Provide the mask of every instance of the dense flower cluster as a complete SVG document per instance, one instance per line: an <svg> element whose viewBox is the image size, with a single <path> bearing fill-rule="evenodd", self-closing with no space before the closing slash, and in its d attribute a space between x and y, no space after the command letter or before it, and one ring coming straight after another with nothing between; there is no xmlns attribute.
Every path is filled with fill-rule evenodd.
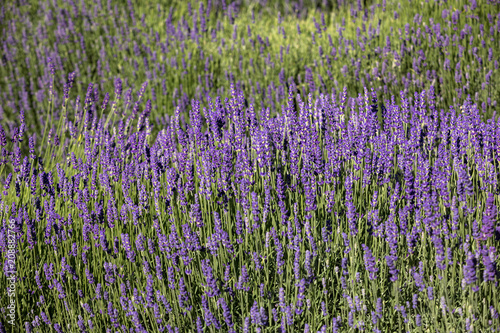
<svg viewBox="0 0 500 333"><path fill-rule="evenodd" d="M498 96L498 47L500 15L491 1L458 3L456 8L445 2L398 4L385 1L365 7L364 2L322 2L320 11L311 13L307 4L287 1L277 17L277 25L264 25L266 13L259 2L211 0L166 9L143 7L140 19L131 0L122 7L109 2L40 2L41 21L33 20L32 8L0 6L0 28L6 38L1 46L0 87L0 275L16 279L16 327L6 327L9 298L0 299L0 333L23 326L27 332L197 332L216 331L238 332L461 331L496 331L500 326L499 287L500 121L494 112ZM1 278L0 290L7 290L6 279Z"/></svg>
<svg viewBox="0 0 500 333"><path fill-rule="evenodd" d="M43 310L25 313L27 331L46 331L48 326L62 332L67 325L87 331L107 325L119 329L134 328L136 332L215 329L232 331L313 329L338 331L355 328L381 332L391 328L445 327L438 322L452 316L458 325L487 328L500 325L495 295L499 277L497 248L500 240L497 205L500 128L498 121L481 122L478 107L466 98L461 113L434 109L434 89L416 94L413 104L401 93L401 106L393 101L387 105L385 122L381 127L372 110L377 101L372 91L351 99L345 90L339 95L321 95L316 100L309 96L307 102L290 90L285 112L272 118L265 112L256 116L253 105L245 106L243 93L232 87L232 98L223 103L217 98L201 115L198 103L193 99L189 122L179 122L183 113L175 114L154 139L148 130L149 113L142 119L134 118L134 109L107 124L105 115L71 129L72 119L84 119L76 114L61 119L58 136L66 138L63 151L53 140L47 147L35 147L29 139L30 153L17 157L15 152L24 146L20 139L6 144L8 158L1 166L11 171L5 181L0 207L5 221L0 231L0 247L3 254L7 249L7 219L15 220L18 256L19 282L27 304L35 304ZM481 313L474 304L482 301L491 311ZM134 105L147 109L149 104L141 101L142 89ZM86 112L90 112L95 96L88 94ZM354 112L348 121L343 117L348 104ZM382 307L394 307L395 312L382 311ZM121 105L118 96L111 103Z"/></svg>

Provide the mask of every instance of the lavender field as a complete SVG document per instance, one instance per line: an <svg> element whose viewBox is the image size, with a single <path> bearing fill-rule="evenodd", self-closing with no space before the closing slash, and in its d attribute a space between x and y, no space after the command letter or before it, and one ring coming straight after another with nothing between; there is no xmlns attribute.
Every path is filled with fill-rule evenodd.
<svg viewBox="0 0 500 333"><path fill-rule="evenodd" d="M500 92L500 4L495 1L386 0L382 1L235 0L163 1L152 4L140 1L19 1L0 4L0 332L436 332L500 332L500 211L500 118L496 113Z"/></svg>

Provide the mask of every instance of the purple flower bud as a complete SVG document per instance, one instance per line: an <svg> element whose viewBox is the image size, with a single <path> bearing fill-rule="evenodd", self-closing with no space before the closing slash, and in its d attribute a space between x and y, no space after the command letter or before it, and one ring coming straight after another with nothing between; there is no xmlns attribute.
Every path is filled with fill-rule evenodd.
<svg viewBox="0 0 500 333"><path fill-rule="evenodd" d="M249 286L245 287L244 284L248 283L250 281L249 278L247 270L246 265L243 265L241 269L241 274L239 277L238 282L236 288L238 290L244 290L248 292L250 289L250 287Z"/></svg>
<svg viewBox="0 0 500 333"><path fill-rule="evenodd" d="M1 124L0 125L0 146L4 147L7 143L6 135L4 130Z"/></svg>
<svg viewBox="0 0 500 333"><path fill-rule="evenodd" d="M483 214L483 223L481 229L481 239L485 240L489 238L493 237L495 230L495 222L497 219L497 208L494 202L494 195L490 192L486 201L485 210Z"/></svg>
<svg viewBox="0 0 500 333"><path fill-rule="evenodd" d="M114 92L116 97L115 97L118 101L121 97L122 93L122 80L119 78L118 77L115 81L115 85L114 83L115 88Z"/></svg>
<svg viewBox="0 0 500 333"><path fill-rule="evenodd" d="M467 285L473 284L477 280L476 273L476 260L473 256L472 253L469 252L465 265L463 267L463 272L465 281Z"/></svg>
<svg viewBox="0 0 500 333"><path fill-rule="evenodd" d="M433 300L434 298L434 296L433 287L429 286L427 288L427 293L429 300Z"/></svg>
<svg viewBox="0 0 500 333"><path fill-rule="evenodd" d="M64 92L63 90L64 98L65 100L69 99L69 92L71 89L74 83L76 75L76 72L72 72L68 74L68 78L66 83L64 87Z"/></svg>

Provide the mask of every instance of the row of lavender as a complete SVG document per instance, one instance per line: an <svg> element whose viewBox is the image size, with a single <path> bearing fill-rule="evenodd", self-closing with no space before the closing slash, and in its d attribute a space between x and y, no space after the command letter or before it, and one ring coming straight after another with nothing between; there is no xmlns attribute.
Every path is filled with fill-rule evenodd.
<svg viewBox="0 0 500 333"><path fill-rule="evenodd" d="M151 89L146 93L152 104L152 118L162 127L164 113L172 114L178 105L185 110L193 97L207 106L207 95L229 96L229 84L234 83L254 105L270 107L272 113L279 112L279 105L286 102L288 88L304 95L337 92L347 85L350 94L362 93L364 86L373 87L382 102L403 90L410 95L434 85L436 89L436 103L441 108L456 107L469 93L481 110L490 116L495 111L499 97L498 82L498 41L500 30L500 13L493 1L427 1L423 3L387 1L365 6L365 0L352 3L341 0L323 7L324 11L304 13L307 8L302 1L286 1L280 14L259 5L240 1L228 2L221 0L179 3L172 7L139 5L128 0L126 7L109 0L105 2L71 1L49 1L32 4L25 0L22 6L6 4L0 10L2 41L0 56L0 115L7 123L6 129L11 135L18 111L23 110L29 120L29 131L41 133L47 120L47 114L38 111L47 109L48 86L52 79L47 57L52 58L57 72L55 84L61 91L66 80L65 73L76 71L77 75L75 86L79 94L84 94L89 82L94 82L95 95L102 100L105 92L111 90L116 77L124 78L124 87L138 89L141 82L148 81ZM65 98L59 92L54 98L59 106Z"/></svg>
<svg viewBox="0 0 500 333"><path fill-rule="evenodd" d="M2 171L13 169L6 179L0 205L3 223L0 234L3 269L0 290L7 289L5 277L15 274L17 314L27 332L106 332L267 331L344 332L356 330L385 331L482 331L499 329L498 256L500 233L497 210L499 195L500 121L481 122L478 107L469 99L463 101L458 117L453 109L437 111L433 88L415 95L412 104L402 92L400 104L393 98L383 111L383 125L376 120L377 102L373 91L349 99L346 92L306 99L288 92L288 103L276 117L270 117L268 108L257 112L252 104L246 108L243 93L233 88L231 99L209 99L209 109L201 110L199 101L193 100L189 110L178 109L155 138L151 134L151 101L142 99L148 85L143 85L132 108L124 108L121 80L116 80L114 98L100 105L90 84L83 105L74 111L67 96L57 130L40 138L25 135L26 121L21 113L20 124L11 138L1 128ZM12 268L7 259L9 221L13 219L16 238L16 267ZM14 331L20 327L7 326L7 298L1 298L3 329ZM108 117L96 117L98 108ZM181 120L189 111L189 124ZM352 118L344 120L348 108ZM68 90L74 77L70 73Z"/></svg>

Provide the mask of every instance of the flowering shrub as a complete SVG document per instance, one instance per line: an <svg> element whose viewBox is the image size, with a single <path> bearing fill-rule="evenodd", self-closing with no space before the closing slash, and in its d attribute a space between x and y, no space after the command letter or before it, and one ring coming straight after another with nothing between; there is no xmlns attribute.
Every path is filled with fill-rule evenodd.
<svg viewBox="0 0 500 333"><path fill-rule="evenodd" d="M500 129L497 121L480 122L478 107L468 99L463 102L462 114L435 110L433 89L416 95L412 107L403 92L401 105L388 103L383 127L376 120L374 91L352 99L344 93L305 100L289 92L289 101L283 113L271 118L265 113L256 118L252 105L245 107L243 94L233 88L233 96L224 103L217 97L202 117L198 102L193 99L188 126L179 123L180 109L154 139L149 132L149 103L136 102L138 111L112 118L93 116L94 97L90 88L82 114L67 112L50 140L44 137L40 146L28 139L29 156L21 154L25 140L2 138L5 157L2 168L11 167L0 206L4 220L13 219L16 225L18 288L24 298L19 309L28 331L65 331L64 327L79 327L81 331L104 330L166 331L179 330L271 331L320 330L346 331L357 328L375 331L429 329L487 330L498 326L498 257L496 250L500 239L497 206ZM6 226L0 230L2 253L6 253ZM346 122L343 113L349 104L354 115ZM55 137L66 138L64 147ZM111 103L120 103L118 92Z"/></svg>
<svg viewBox="0 0 500 333"><path fill-rule="evenodd" d="M0 89L0 183L0 288L3 292L15 285L14 298L0 298L0 331L54 332L281 332L496 331L500 327L498 294L500 229L499 216L500 121L496 115L498 56L495 41L498 37L500 17L488 2L458 3L459 10L441 2L401 5L384 1L379 5L321 3L319 12L311 12L312 4L277 2L277 25L269 16L269 5L221 1L180 4L166 13L164 6L136 8L130 0L125 8L108 4L42 3L0 7L0 24L4 37ZM45 21L33 25L34 10L40 10ZM12 299L15 304L15 325L10 324ZM6 20L6 7L17 20ZM157 17L164 30L158 33ZM271 27L278 32L264 34Z"/></svg>

